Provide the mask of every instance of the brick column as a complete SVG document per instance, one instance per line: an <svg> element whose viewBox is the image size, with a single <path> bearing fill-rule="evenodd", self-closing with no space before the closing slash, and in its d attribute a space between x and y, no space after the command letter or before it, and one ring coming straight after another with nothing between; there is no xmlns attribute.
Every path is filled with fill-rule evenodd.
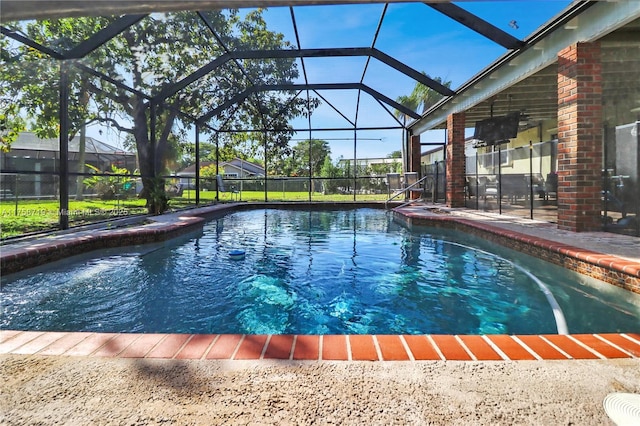
<svg viewBox="0 0 640 426"><path fill-rule="evenodd" d="M558 228L576 232L601 230L601 172L603 161L602 134L602 86L600 52L600 43L578 43L561 50L558 55L558 173Z"/></svg>
<svg viewBox="0 0 640 426"><path fill-rule="evenodd" d="M446 193L447 205L450 207L465 207L465 201L464 189L465 185L465 113L457 113L448 116L447 121L446 169Z"/></svg>
<svg viewBox="0 0 640 426"><path fill-rule="evenodd" d="M417 172L419 180L421 176L421 154L420 135L411 135L409 141L408 167L407 172ZM416 191L411 191L407 194L410 199L417 199L421 196L420 192Z"/></svg>
<svg viewBox="0 0 640 426"><path fill-rule="evenodd" d="M420 135L412 135L410 139L409 158L409 169L408 171L412 172L416 172L420 173L421 169L421 154Z"/></svg>

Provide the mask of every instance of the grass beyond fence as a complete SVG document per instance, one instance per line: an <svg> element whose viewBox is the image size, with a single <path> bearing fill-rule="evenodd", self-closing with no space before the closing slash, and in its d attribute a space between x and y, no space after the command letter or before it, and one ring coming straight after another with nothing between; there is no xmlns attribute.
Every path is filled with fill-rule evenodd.
<svg viewBox="0 0 640 426"><path fill-rule="evenodd" d="M6 238L30 233L57 229L59 222L59 200L19 200L12 200L0 201L0 238ZM68 214L70 226L76 226L112 218L144 214L146 213L145 200L134 198L122 200L112 200L106 201L95 199L79 201L70 200ZM219 198L221 202L240 201L249 202L253 201L262 202L266 199L264 191L242 191L241 193L221 192ZM283 201L302 202L309 201L309 192L294 192L269 191L267 195L268 201ZM169 203L170 209L175 210L195 206L195 190L188 190L183 192L182 197L172 197ZM332 194L312 193L311 201L342 202L350 202L354 200L353 194ZM357 194L356 201L383 201L387 199L387 194ZM200 191L200 203L204 205L215 202L216 191Z"/></svg>
<svg viewBox="0 0 640 426"><path fill-rule="evenodd" d="M219 194L220 201L236 201L246 201L265 202L265 195L264 191L242 191L241 193L221 192ZM302 202L309 201L309 191L303 191L297 192L267 191L267 201L293 201ZM354 201L353 194L325 194L314 191L311 195L311 201L344 202L350 202ZM356 194L356 201L385 201L388 197L386 193L382 194ZM206 202L215 200L216 191L200 191L200 202ZM195 190L188 190L183 192L182 200L195 200Z"/></svg>
<svg viewBox="0 0 640 426"><path fill-rule="evenodd" d="M18 202L12 201L0 201L0 237L5 238L34 232L57 229L59 221L59 200L18 200ZM146 213L145 200L133 199L124 200L114 200L104 201L95 199L79 201L70 200L68 213L69 221L71 226L84 224L115 217L127 216Z"/></svg>

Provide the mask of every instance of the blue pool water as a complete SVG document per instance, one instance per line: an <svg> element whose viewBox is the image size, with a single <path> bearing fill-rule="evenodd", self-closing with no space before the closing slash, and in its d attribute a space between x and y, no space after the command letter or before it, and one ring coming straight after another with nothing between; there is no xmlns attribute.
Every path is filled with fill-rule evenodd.
<svg viewBox="0 0 640 426"><path fill-rule="evenodd" d="M389 212L372 209L315 212L271 209L237 212L207 223L202 233L175 240L164 246L144 246L111 252L99 258L85 258L2 279L0 294L2 300L1 329L64 331L295 334L516 334L556 333L564 320L570 333L640 331L640 303L637 296L609 285L581 284L577 274L462 233L428 228L412 231L395 222ZM244 250L244 256L232 260L230 250Z"/></svg>

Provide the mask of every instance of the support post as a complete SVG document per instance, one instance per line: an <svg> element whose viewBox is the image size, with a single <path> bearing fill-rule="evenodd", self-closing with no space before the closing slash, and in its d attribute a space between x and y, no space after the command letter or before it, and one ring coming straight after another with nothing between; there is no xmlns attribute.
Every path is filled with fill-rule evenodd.
<svg viewBox="0 0 640 426"><path fill-rule="evenodd" d="M420 135L415 135L410 137L409 162L409 172L418 172L420 175L421 163L421 145L420 141L421 139Z"/></svg>
<svg viewBox="0 0 640 426"><path fill-rule="evenodd" d="M266 132L263 132L264 144L264 164L265 168L264 185L264 201L267 202L268 200L268 182L267 178L268 172L268 150L267 137Z"/></svg>
<svg viewBox="0 0 640 426"><path fill-rule="evenodd" d="M216 177L219 175L219 134L220 133L216 132L215 139L215 163ZM216 179L216 202L219 202L219 190L218 183L217 185L218 180Z"/></svg>
<svg viewBox="0 0 640 426"><path fill-rule="evenodd" d="M312 166L312 138L311 115L310 104L309 91L307 91L307 104L309 135L309 186L308 191L309 189L308 198L309 202L313 201L312 200L313 175Z"/></svg>
<svg viewBox="0 0 640 426"><path fill-rule="evenodd" d="M59 116L60 132L59 143L60 147L59 164L59 201L60 205L59 214L59 227L64 230L69 228L69 171L68 167L69 147L69 120L68 116L69 98L69 65L63 59L60 63L59 96Z"/></svg>
<svg viewBox="0 0 640 426"><path fill-rule="evenodd" d="M309 171L309 178L308 197L308 201L311 202L312 200L313 173L312 164L312 152L313 154L312 146L311 129L309 132L309 144L308 151L309 159L308 163Z"/></svg>
<svg viewBox="0 0 640 426"><path fill-rule="evenodd" d="M465 207L464 193L465 179L465 115L463 112L449 115L447 119L447 143L445 152L446 154L446 199L448 207Z"/></svg>
<svg viewBox="0 0 640 426"><path fill-rule="evenodd" d="M353 178L353 199L354 203L356 201L357 185L357 130L358 129L354 128L354 157Z"/></svg>
<svg viewBox="0 0 640 426"><path fill-rule="evenodd" d="M529 146L529 185L530 207L530 220L531 218L533 221L534 201L533 175L533 145L530 139Z"/></svg>
<svg viewBox="0 0 640 426"><path fill-rule="evenodd" d="M502 169L501 171L502 156L501 145L498 145L498 178L497 176L498 184L498 196L499 214L502 214Z"/></svg>
<svg viewBox="0 0 640 426"><path fill-rule="evenodd" d="M156 132L157 120L156 109L157 105L152 99L149 104L150 112L150 156L152 160L152 164L151 171L152 175L151 178L155 180L157 176L157 166L156 168L157 160L156 156L157 154L157 147Z"/></svg>
<svg viewBox="0 0 640 426"><path fill-rule="evenodd" d="M601 230L601 174L603 157L602 78L601 50L599 42L585 43L579 42L560 51L558 55L558 188L557 196L558 204L558 228L576 232Z"/></svg>
<svg viewBox="0 0 640 426"><path fill-rule="evenodd" d="M200 202L200 127L197 122L195 125L195 164L195 192L196 190L195 198L195 202L197 206Z"/></svg>

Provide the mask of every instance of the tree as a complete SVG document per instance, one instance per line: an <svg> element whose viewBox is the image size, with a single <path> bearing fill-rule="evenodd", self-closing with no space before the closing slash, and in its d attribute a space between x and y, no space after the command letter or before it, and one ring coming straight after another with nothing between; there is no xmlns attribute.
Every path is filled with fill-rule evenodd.
<svg viewBox="0 0 640 426"><path fill-rule="evenodd" d="M10 150L11 143L15 141L20 131L25 130L26 124L23 118L19 116L20 111L17 96L9 90L11 83L3 77L0 81L0 151L7 152ZM0 38L0 59L2 64L2 68L6 69L19 60L19 56L13 56L9 50L9 41L5 38Z"/></svg>
<svg viewBox="0 0 640 426"><path fill-rule="evenodd" d="M414 111L424 112L439 101L443 96L443 95L431 88L417 81L410 95L401 95L395 100L402 105ZM450 89L452 82L450 81L446 81L440 77L433 78L433 80ZM405 115L396 109L396 116L401 117ZM429 77L423 70L422 74Z"/></svg>
<svg viewBox="0 0 640 426"><path fill-rule="evenodd" d="M344 177L344 170L334 165L329 156L326 156L320 172L321 176L328 179L323 180L323 190L325 194L331 194L339 192L339 188L342 186L346 186L343 180L338 178Z"/></svg>
<svg viewBox="0 0 640 426"><path fill-rule="evenodd" d="M162 15L151 14L83 59L83 63L135 89L131 92L93 75L74 68L71 76L73 97L80 100L83 87L91 96L90 101L70 110L71 134L89 120L99 121L130 135L135 144L148 209L152 213L160 213L167 205L163 179L157 177L165 172L174 142L182 136L176 125L182 120L179 111L198 117L203 115L214 105L220 105L251 84L270 84L291 82L299 75L294 59L247 60L240 64L232 61L216 69L214 74L207 75L157 104L150 103L147 96L158 94L162 88L179 80L225 52L221 44L232 50L279 49L291 47L282 34L268 31L261 9L249 12L242 19L238 10L215 11L207 12L206 17L218 35L221 43L217 43L209 30L195 13L185 12ZM267 92L257 92L242 104L222 112L214 119L228 127L276 128L266 143L271 153L287 149L292 130L288 123L290 118L307 113L307 101L302 99L285 100L282 94L274 95ZM58 110L56 84L40 84L40 74L20 65L17 77L11 81L12 92L21 94L21 105L48 130L57 129ZM39 43L49 47L54 42L72 46L89 37L110 22L104 18L91 17L29 22L23 28L20 23L17 29ZM44 54L23 46L19 49L25 57L30 54L44 60ZM246 141L261 140L248 133ZM3 70L2 77L10 77L10 70ZM54 75L56 67L45 61ZM192 123L183 123L184 132ZM155 146L152 140L152 129L155 135ZM231 138L222 142L237 142Z"/></svg>
<svg viewBox="0 0 640 426"><path fill-rule="evenodd" d="M9 151L12 143L17 139L19 132L26 129L26 124L23 118L19 114L19 109L15 103L10 99L0 99L0 151L7 152Z"/></svg>
<svg viewBox="0 0 640 426"><path fill-rule="evenodd" d="M207 189L211 190L215 189L214 181L215 183L217 174L216 169L215 163L207 166L201 167L200 172L200 177L206 182L202 186Z"/></svg>
<svg viewBox="0 0 640 426"><path fill-rule="evenodd" d="M89 164L85 165L91 170L94 175L84 179L84 184L89 187L94 189L99 197L104 200L112 200L124 192L128 191L135 187L135 181L132 177L122 176L129 173L129 170L112 165L110 171L103 173L95 167Z"/></svg>
<svg viewBox="0 0 640 426"><path fill-rule="evenodd" d="M396 98L396 102L404 106L413 111L417 111L419 104L419 100L415 97L411 95L402 95ZM404 113L399 110L395 110L395 116L399 118L408 117Z"/></svg>
<svg viewBox="0 0 640 426"><path fill-rule="evenodd" d="M293 149L292 172L299 176L319 176L326 158L330 158L331 151L327 141L315 139L303 140L298 142Z"/></svg>
<svg viewBox="0 0 640 426"><path fill-rule="evenodd" d="M3 83L0 89L0 97L12 96L15 100L7 111L2 105L2 111L14 112L18 115L24 108L30 121L29 125L39 137L50 138L59 136L59 91L57 82L60 76L60 64L53 61L40 51L23 46L17 47L4 39L2 50L3 67L0 67L0 79ZM83 39L81 34L89 34L98 30L109 22L107 18L95 18L91 20L78 20L75 26L70 25L68 20L28 21L23 28L16 24L15 29L24 33L30 38L41 44L51 41L50 46L53 50L60 51L68 50ZM68 69L72 83L70 89L68 114L69 120L69 141L80 131L78 167L77 172L82 174L85 170L85 160L86 126L95 120L95 114L89 111L90 94L88 90L89 76L80 74L76 69ZM76 198L82 199L83 177L78 175ZM26 124L14 121L9 127L15 132L26 129ZM96 58L106 53L96 53ZM55 33L56 39L50 40Z"/></svg>

